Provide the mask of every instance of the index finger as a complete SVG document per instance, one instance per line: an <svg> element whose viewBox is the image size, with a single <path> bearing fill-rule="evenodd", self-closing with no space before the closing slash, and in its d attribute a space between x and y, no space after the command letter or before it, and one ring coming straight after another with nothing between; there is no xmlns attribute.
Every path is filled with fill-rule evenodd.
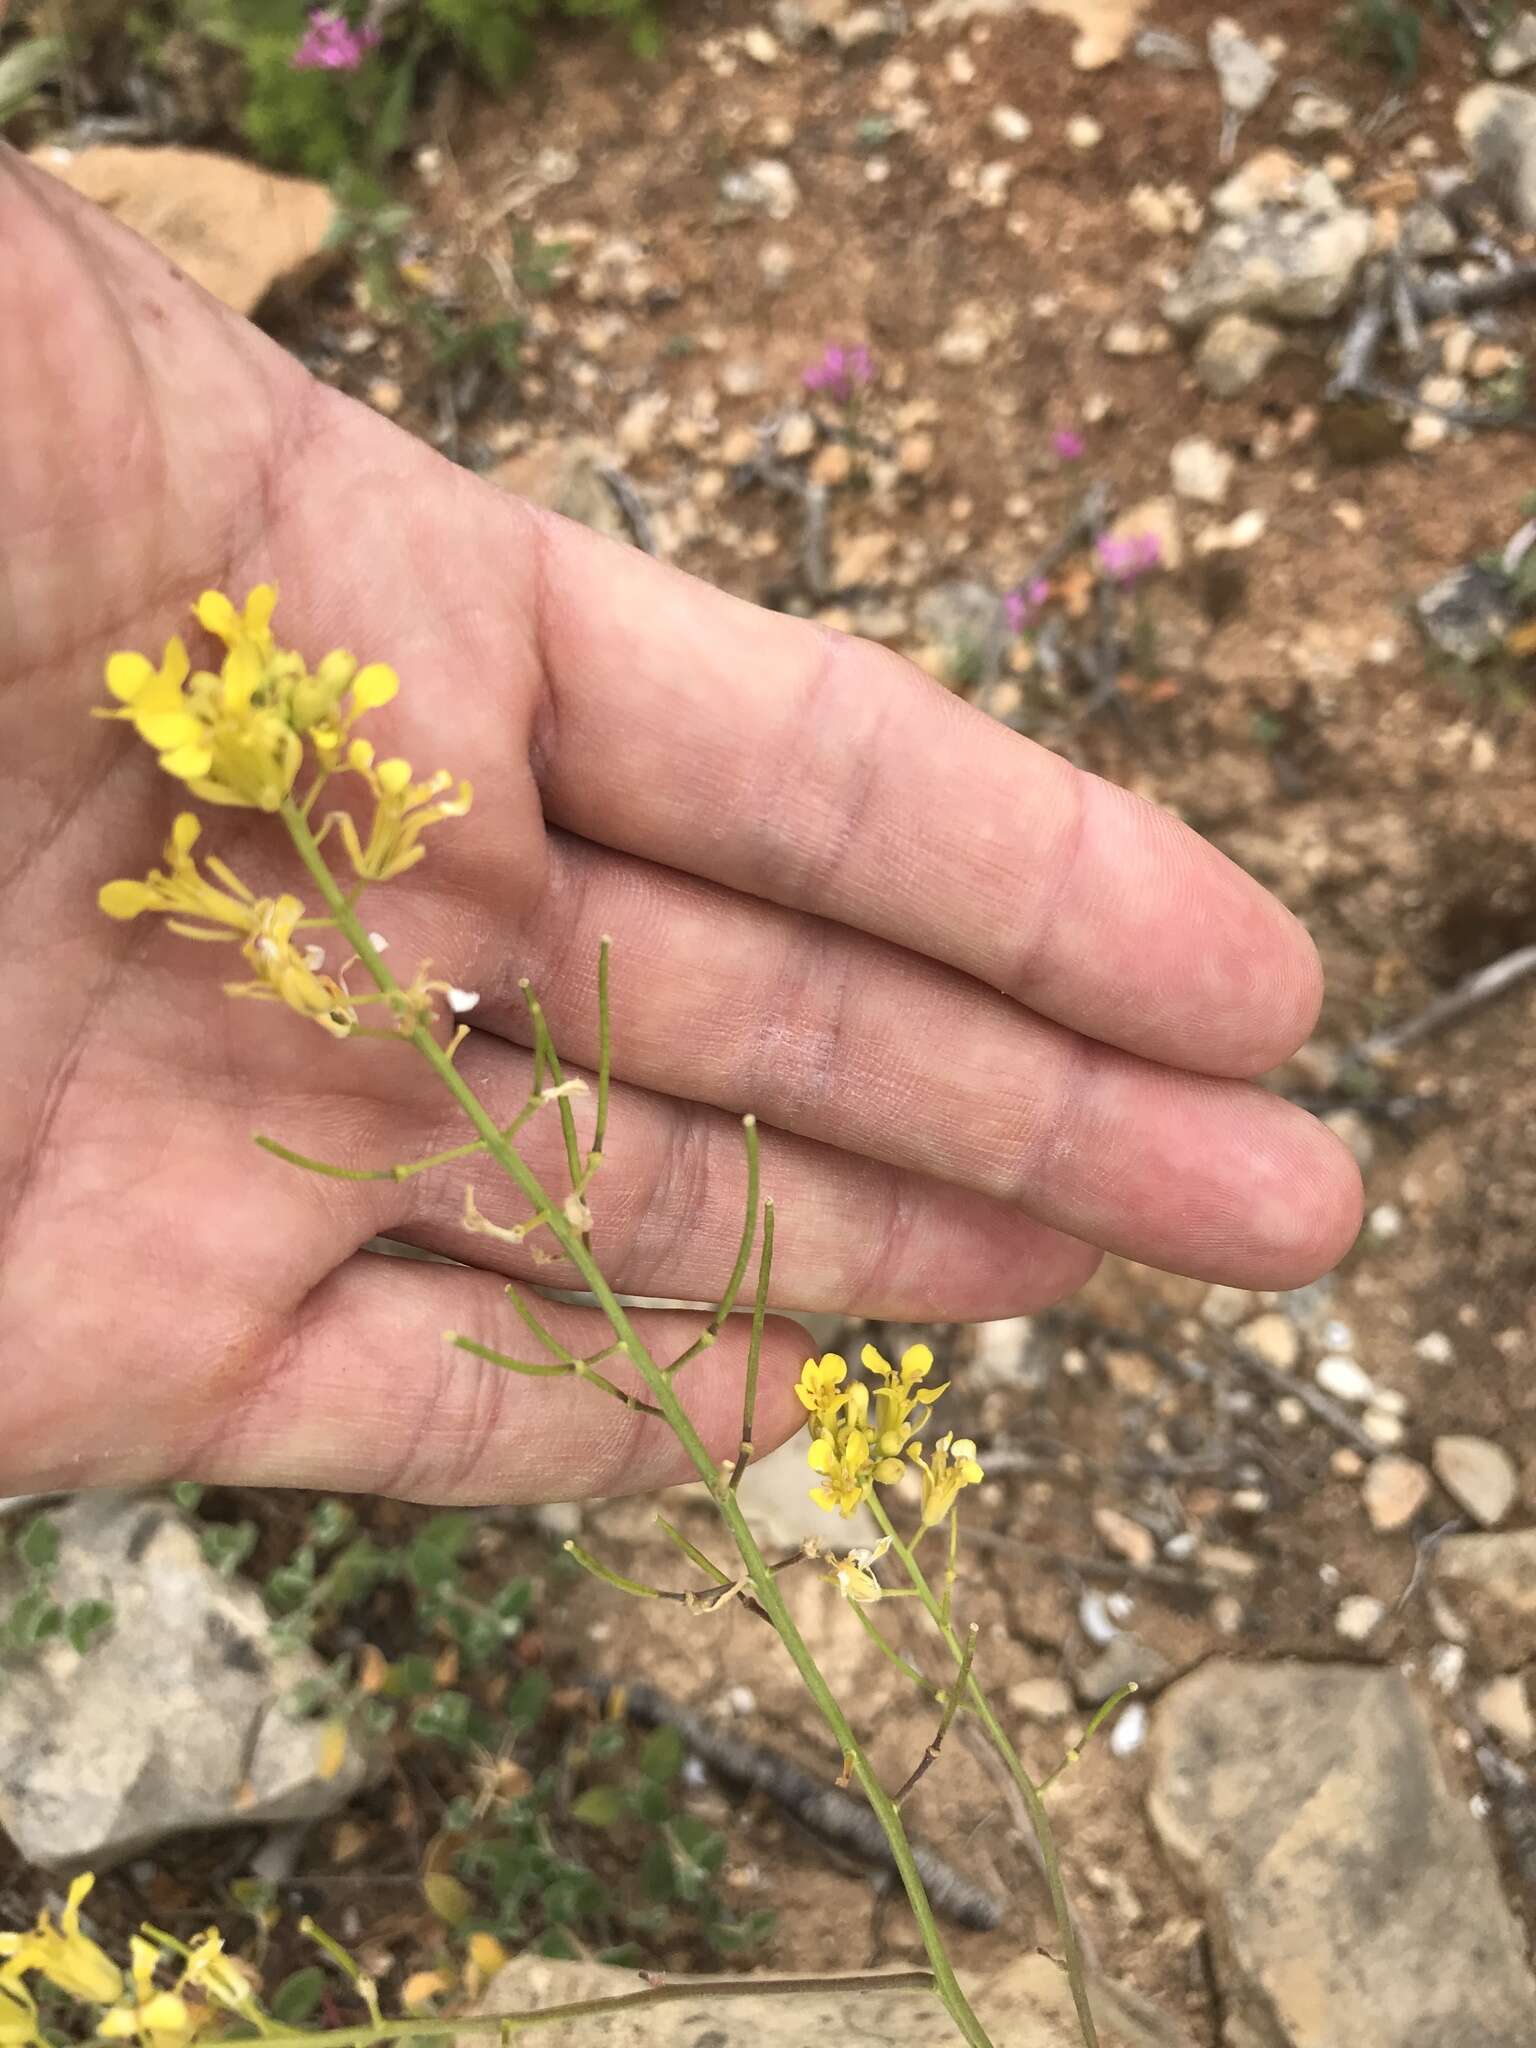
<svg viewBox="0 0 1536 2048"><path fill-rule="evenodd" d="M1291 1054L1313 1028L1322 992L1318 958L1305 930L1274 898L1196 834L1150 804L1070 764L977 711L890 651L744 603L552 516L536 514L541 576L540 630L548 692L535 730L535 760L547 816L582 836L789 907L816 912L947 963L1079 1032L1158 1061L1215 1075L1254 1076Z"/></svg>

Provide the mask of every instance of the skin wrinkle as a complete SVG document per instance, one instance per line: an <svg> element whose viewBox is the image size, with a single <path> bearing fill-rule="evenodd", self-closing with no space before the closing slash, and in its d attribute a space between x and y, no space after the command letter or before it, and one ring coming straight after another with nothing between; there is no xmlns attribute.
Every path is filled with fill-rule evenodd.
<svg viewBox="0 0 1536 2048"><path fill-rule="evenodd" d="M1019 949L1005 993L1026 1004L1031 990L1041 978L1042 963L1048 961L1059 930L1062 911L1077 881L1087 825L1088 806L1098 788L1081 775L1060 777L1058 791L1069 792L1070 816L1044 867L1053 877L1048 893L1034 912L1032 933Z"/></svg>

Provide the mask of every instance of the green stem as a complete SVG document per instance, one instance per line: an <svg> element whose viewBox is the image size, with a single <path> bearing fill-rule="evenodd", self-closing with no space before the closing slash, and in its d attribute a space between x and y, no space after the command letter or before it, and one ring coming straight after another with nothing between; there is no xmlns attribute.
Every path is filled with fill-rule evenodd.
<svg viewBox="0 0 1536 2048"><path fill-rule="evenodd" d="M417 1024L408 1037L459 1105L492 1157L538 1211L548 1210L550 1231L581 1275L725 1521L760 1602L843 1754L851 1756L858 1781L886 1836L928 1956L941 2000L970 2048L992 2048L988 2037L969 2005L946 1950L898 1809L890 1799L800 1632L726 1477L705 1446L665 1370L653 1359L581 1237L554 1208L535 1174L506 1140L490 1115L424 1024ZM289 799L281 813L297 852L363 965L381 992L400 998L401 990L344 898L298 808Z"/></svg>
<svg viewBox="0 0 1536 2048"><path fill-rule="evenodd" d="M669 1375L675 1374L716 1341L734 1307L748 1267L757 1226L759 1175L759 1144L755 1117L749 1114L743 1120L747 1156L748 1180L744 1226L737 1257L721 1301L700 1335L667 1368Z"/></svg>
<svg viewBox="0 0 1536 2048"><path fill-rule="evenodd" d="M730 1478L730 1489L736 1492L754 1451L753 1441L759 1374L761 1346L769 1293L774 1241L775 1215L772 1199L767 1197L762 1204L762 1246L750 1333L744 1392L741 1440Z"/></svg>
<svg viewBox="0 0 1536 2048"><path fill-rule="evenodd" d="M936 1701L940 1698L942 1689L930 1681L896 1650L859 1602L850 1600L848 1604L872 1641L882 1654L903 1676Z"/></svg>
<svg viewBox="0 0 1536 2048"><path fill-rule="evenodd" d="M574 2001L533 2012L410 2018L355 2027L321 2031L281 2030L262 2035L269 2048L368 2048L368 2043L443 2038L466 2033L502 2033L504 2038L577 2020L603 2017L645 2007L691 2000L757 1996L799 1996L936 1989L934 1972L921 1969L767 1980L747 1976L715 1979L685 1979L608 1997Z"/></svg>
<svg viewBox="0 0 1536 2048"><path fill-rule="evenodd" d="M1084 2048L1099 2048L1099 2039L1091 2010L1080 1948L1063 1879L1054 1834L1038 1788L1026 1770L973 1672L965 1682L970 1701L1022 1797L1040 1851ZM870 1507L921 1600L943 1636L958 1666L965 1666L965 1650L908 1545L902 1541L877 1493L871 1488Z"/></svg>
<svg viewBox="0 0 1536 2048"><path fill-rule="evenodd" d="M935 1735L910 1775L895 1796L897 1805L902 1804L939 1756L942 1746L968 1689L978 1634L978 1626L973 1623L967 1632L962 1659L957 1678L946 1690L942 1715Z"/></svg>

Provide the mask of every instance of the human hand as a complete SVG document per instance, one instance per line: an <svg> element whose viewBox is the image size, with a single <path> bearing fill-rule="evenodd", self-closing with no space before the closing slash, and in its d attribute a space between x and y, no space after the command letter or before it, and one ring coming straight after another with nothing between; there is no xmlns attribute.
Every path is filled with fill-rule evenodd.
<svg viewBox="0 0 1536 2048"><path fill-rule="evenodd" d="M0 313L0 1029L0 1488L200 1479L367 1489L441 1500L545 1499L667 1483L685 1468L665 1428L564 1383L511 1378L443 1346L444 1328L516 1349L499 1275L569 1285L570 1272L462 1228L462 1171L396 1183L314 1181L253 1147L253 1131L349 1163L388 1163L458 1143L464 1126L403 1046L330 1040L282 1011L227 1001L207 957L166 931L101 917L98 885L152 865L184 794L118 726L89 719L110 650L158 650L200 588L278 584L282 640L391 662L405 687L374 723L387 751L473 776L477 803L380 902L393 953L481 993L458 1065L495 1112L523 1102L530 1066L518 976L530 975L570 1062L594 1058L597 939L611 933L616 1088L597 1202L597 1254L623 1291L698 1300L722 1288L741 1226L743 1109L763 1120L763 1182L779 1212L773 1292L781 1306L946 1321L1028 1312L1082 1283L1100 1248L1256 1288L1303 1283L1346 1250L1358 1222L1359 1181L1347 1153L1313 1121L1243 1081L1291 1052L1313 1025L1320 984L1311 942L1264 891L1170 818L992 723L888 652L752 608L498 493L329 389L104 216L0 149L0 232L11 304ZM682 1384L700 1430L722 1456L736 1448L744 1341L731 1329ZM260 887L296 887L284 834L259 813L221 810L206 840ZM775 1318L766 1338L758 1434L776 1441L802 1417L791 1390L805 1337ZM379 1233L452 1255L462 1267L376 1257L360 1249ZM595 1313L568 1308L550 1319L578 1350L597 1344ZM699 1318L657 1311L656 1349L679 1349ZM553 1117L525 1147L541 1172L560 1155Z"/></svg>

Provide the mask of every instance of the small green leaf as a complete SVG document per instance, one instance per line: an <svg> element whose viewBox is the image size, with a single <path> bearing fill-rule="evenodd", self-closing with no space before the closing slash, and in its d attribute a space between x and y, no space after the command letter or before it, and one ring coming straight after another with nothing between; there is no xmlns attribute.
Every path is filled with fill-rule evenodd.
<svg viewBox="0 0 1536 2048"><path fill-rule="evenodd" d="M73 1648L83 1656L110 1630L115 1618L115 1610L110 1602L99 1599L88 1599L78 1603L68 1611L65 1621L65 1633Z"/></svg>
<svg viewBox="0 0 1536 2048"><path fill-rule="evenodd" d="M288 1563L277 1567L268 1575L263 1588L268 1607L276 1615L286 1615L303 1605L314 1585L313 1560L300 1555Z"/></svg>
<svg viewBox="0 0 1536 2048"><path fill-rule="evenodd" d="M666 1843L656 1837L647 1843L641 1857L640 1868L641 1887L645 1897L655 1903L663 1904L672 1900L676 1892L675 1872L672 1857Z"/></svg>
<svg viewBox="0 0 1536 2048"><path fill-rule="evenodd" d="M457 1927L466 1920L475 1909L474 1895L464 1884L447 1872L431 1872L422 1879L423 1891L429 1906L436 1916L450 1927Z"/></svg>
<svg viewBox="0 0 1536 2048"><path fill-rule="evenodd" d="M289 2027L301 2026L313 2016L325 1995L327 1980L324 1972L319 1966L309 1965L294 1971L278 1987L271 2000L271 2013L276 2020Z"/></svg>
<svg viewBox="0 0 1536 2048"><path fill-rule="evenodd" d="M671 1803L666 1788L654 1780L641 1778L631 1785L628 1801L636 1815L651 1826L660 1826L666 1823L671 1813Z"/></svg>
<svg viewBox="0 0 1536 2048"><path fill-rule="evenodd" d="M441 1740L456 1748L464 1748L468 1744L474 1711L473 1704L467 1696L455 1691L445 1691L423 1702L412 1715L411 1726L416 1733L429 1739Z"/></svg>
<svg viewBox="0 0 1536 2048"><path fill-rule="evenodd" d="M573 1801L570 1810L572 1818L587 1825L603 1828L611 1827L624 1817L628 1809L626 1799L618 1787L607 1785L597 1785L586 1790Z"/></svg>
<svg viewBox="0 0 1536 2048"><path fill-rule="evenodd" d="M507 1721L517 1728L530 1728L537 1724L544 1712L553 1686L549 1678L543 1671L533 1670L527 1672L508 1697L504 1709Z"/></svg>
<svg viewBox="0 0 1536 2048"><path fill-rule="evenodd" d="M61 1545L56 1524L45 1514L39 1514L28 1522L19 1538L18 1551L24 1562L34 1570L47 1571L56 1563Z"/></svg>
<svg viewBox="0 0 1536 2048"><path fill-rule="evenodd" d="M675 1778L681 1768L684 1752L683 1738L675 1727L661 1725L650 1734L641 1750L640 1769L652 1780L664 1784Z"/></svg>
<svg viewBox="0 0 1536 2048"><path fill-rule="evenodd" d="M243 1520L235 1524L211 1523L203 1527L201 1541L202 1554L211 1567L224 1577L231 1577L252 1553L258 1540L258 1529L253 1521Z"/></svg>
<svg viewBox="0 0 1536 2048"><path fill-rule="evenodd" d="M354 1511L343 1502L332 1498L326 1498L317 1503L309 1518L306 1532L308 1540L318 1550L325 1551L335 1548L351 1535L356 1519Z"/></svg>
<svg viewBox="0 0 1536 2048"><path fill-rule="evenodd" d="M600 1727L593 1732L587 1744L588 1753L594 1762L609 1762L624 1751L628 1738L628 1730L621 1723L611 1723Z"/></svg>
<svg viewBox="0 0 1536 2048"><path fill-rule="evenodd" d="M172 1497L177 1506L189 1513L195 1512L204 1496L205 1488L201 1483L188 1481L174 1483L170 1489Z"/></svg>

